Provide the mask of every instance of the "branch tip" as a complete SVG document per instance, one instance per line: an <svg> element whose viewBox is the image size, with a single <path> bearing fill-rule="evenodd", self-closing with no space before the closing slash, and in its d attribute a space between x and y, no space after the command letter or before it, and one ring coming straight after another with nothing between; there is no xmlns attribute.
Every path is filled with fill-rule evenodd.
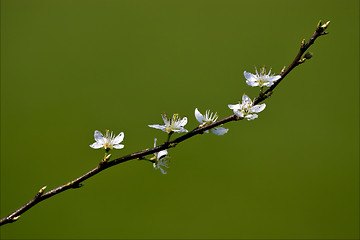
<svg viewBox="0 0 360 240"><path fill-rule="evenodd" d="M38 192L38 194L43 194L44 190L48 187L46 186L42 187Z"/></svg>
<svg viewBox="0 0 360 240"><path fill-rule="evenodd" d="M325 24L321 25L321 28L326 29L330 23L330 21L327 21Z"/></svg>
<svg viewBox="0 0 360 240"><path fill-rule="evenodd" d="M317 32L321 33L321 35L329 34L326 32L324 32L326 28L327 28L330 23L330 21L325 22L327 23L322 24L320 20L319 22L316 29Z"/></svg>
<svg viewBox="0 0 360 240"><path fill-rule="evenodd" d="M321 20L320 20L317 25L317 29L319 29L321 25Z"/></svg>

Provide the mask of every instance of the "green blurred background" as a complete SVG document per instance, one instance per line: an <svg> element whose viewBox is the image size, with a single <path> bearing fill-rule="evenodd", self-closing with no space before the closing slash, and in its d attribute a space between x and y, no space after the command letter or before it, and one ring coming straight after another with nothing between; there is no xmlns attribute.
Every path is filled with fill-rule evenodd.
<svg viewBox="0 0 360 240"><path fill-rule="evenodd" d="M224 136L209 134L194 137L171 150L171 170L164 176L147 162L131 161L112 168L86 181L81 189L67 191L43 202L24 214L17 223L1 227L1 239L125 238L182 239L358 239L359 233L359 2L355 0L337 1L264 1L158 1L89 1L1 0L1 217L6 216L32 198L41 187L47 185L49 190L70 181L95 167L103 155L103 151L90 149L94 130L110 129L117 133L125 131L124 149L112 151L114 158L153 146L154 137L164 142L167 134L146 125L162 123L160 113L178 113L189 118L187 129L192 129L198 125L193 109L217 111L221 118L232 114L227 105L236 103L244 92L254 98L259 90L246 85L243 72L265 65L278 74L284 65L289 65L297 53L302 39L309 39L319 20L332 20L328 30L330 34L317 40L311 49L315 57L296 69L281 83L257 120L234 122L225 125L231 130Z"/></svg>

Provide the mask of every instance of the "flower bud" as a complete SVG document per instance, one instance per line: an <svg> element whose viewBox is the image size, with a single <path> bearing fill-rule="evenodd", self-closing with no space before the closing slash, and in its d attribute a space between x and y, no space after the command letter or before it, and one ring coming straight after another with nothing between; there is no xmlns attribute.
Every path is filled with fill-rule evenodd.
<svg viewBox="0 0 360 240"><path fill-rule="evenodd" d="M322 25L321 20L320 20L317 25L317 29L319 29L321 25Z"/></svg>
<svg viewBox="0 0 360 240"><path fill-rule="evenodd" d="M327 22L321 25L321 28L326 29L330 22L330 21Z"/></svg>
<svg viewBox="0 0 360 240"><path fill-rule="evenodd" d="M304 38L301 43L301 46L302 48L305 47L306 43Z"/></svg>
<svg viewBox="0 0 360 240"><path fill-rule="evenodd" d="M306 58L300 58L302 59L298 60L299 65L300 64L305 62L306 60Z"/></svg>
<svg viewBox="0 0 360 240"><path fill-rule="evenodd" d="M286 68L286 66L284 66L281 71L280 74L283 74L285 72Z"/></svg>
<svg viewBox="0 0 360 240"><path fill-rule="evenodd" d="M46 188L48 186L45 186L39 190L38 193L38 194L42 194Z"/></svg>
<svg viewBox="0 0 360 240"><path fill-rule="evenodd" d="M10 220L14 221L17 221L21 216L22 215L19 215L14 217Z"/></svg>

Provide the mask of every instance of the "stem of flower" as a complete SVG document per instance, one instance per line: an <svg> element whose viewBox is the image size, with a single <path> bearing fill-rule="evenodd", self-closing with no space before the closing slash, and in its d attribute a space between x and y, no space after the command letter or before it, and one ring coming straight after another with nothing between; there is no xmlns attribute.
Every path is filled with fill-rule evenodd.
<svg viewBox="0 0 360 240"><path fill-rule="evenodd" d="M262 85L260 88L260 95L263 95L263 91L264 87Z"/></svg>
<svg viewBox="0 0 360 240"><path fill-rule="evenodd" d="M170 131L172 132L168 133L168 137L166 141L166 143L169 143L171 135L173 134L173 131Z"/></svg>

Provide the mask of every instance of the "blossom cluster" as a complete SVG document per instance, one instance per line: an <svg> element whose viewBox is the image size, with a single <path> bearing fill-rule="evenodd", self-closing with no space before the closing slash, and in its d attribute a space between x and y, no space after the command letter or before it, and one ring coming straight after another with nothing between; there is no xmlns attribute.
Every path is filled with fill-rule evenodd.
<svg viewBox="0 0 360 240"><path fill-rule="evenodd" d="M120 144L124 138L124 133L122 132L116 136L107 129L104 135L96 129L94 134L95 142L89 146L94 149L104 148L106 152L103 161L107 161L110 157L107 153L112 149L120 149L124 148L124 144ZM254 100L251 100L245 93L242 97L242 102L234 105L230 104L228 106L239 119L255 120L259 116L256 114L261 112L265 109L266 105L265 103L258 105L254 105ZM188 122L187 116L182 118L177 114L173 114L172 118L168 118L166 114L162 114L164 125L157 124L149 125L149 127L161 130L168 134L168 138L167 142L169 142L170 136L175 133L189 132L185 127ZM267 74L264 66L259 73L255 67L255 74L244 71L244 75L246 79L246 83L250 86L255 87L259 86L262 92L263 87L270 87L282 77L279 75L271 75L271 69ZM144 159L153 163L153 167L156 169L160 169L163 174L166 174L169 167L169 156L168 151L165 149L154 153L153 157L149 159ZM196 107L195 112L195 118L201 124L196 128L202 128L217 122L218 117L217 113L214 113L209 110L206 110L204 116ZM224 135L229 130L222 127L210 127L212 132L216 135ZM154 139L154 149L156 146L157 138ZM209 129L204 131L208 133Z"/></svg>

